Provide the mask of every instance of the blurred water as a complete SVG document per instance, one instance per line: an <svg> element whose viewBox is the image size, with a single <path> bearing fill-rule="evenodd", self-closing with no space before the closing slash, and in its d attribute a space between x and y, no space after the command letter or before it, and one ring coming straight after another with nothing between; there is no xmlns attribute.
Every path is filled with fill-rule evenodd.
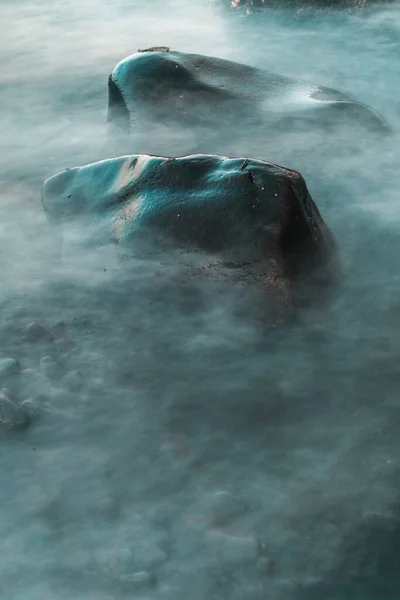
<svg viewBox="0 0 400 600"><path fill-rule="evenodd" d="M181 0L32 2L1 0L0 162L1 357L19 359L23 373L3 379L8 394L20 400L32 398L46 408L30 430L0 437L1 598L14 600L155 598L228 599L352 598L393 600L400 597L397 557L400 544L398 411L400 296L398 261L400 253L398 172L400 108L400 14L398 5L353 13L336 12L302 17L286 11L251 15L235 14L211 0L196 3ZM377 109L393 126L395 136L380 142L366 137L349 146L332 134L321 139L305 134L271 140L262 130L257 138L238 127L235 141L220 138L209 151L263 158L301 171L320 210L338 238L343 264L343 284L330 310L322 315L308 313L293 328L264 335L236 315L234 294L204 286L187 288L168 284L161 265L121 264L107 248L94 254L73 252L61 263L59 238L41 214L40 186L44 178L64 168L113 155L105 128L108 74L122 57L154 44L227 58L339 89ZM242 501L245 508L227 524L214 525L210 493L226 489ZM154 139L154 149L170 154L202 149L203 139L181 139L178 132L174 139ZM34 320L49 328L58 321L65 321L67 333L55 331L56 341L29 341L24 327ZM39 362L50 354L60 367L53 377ZM264 541L261 550L255 549L256 539Z"/></svg>

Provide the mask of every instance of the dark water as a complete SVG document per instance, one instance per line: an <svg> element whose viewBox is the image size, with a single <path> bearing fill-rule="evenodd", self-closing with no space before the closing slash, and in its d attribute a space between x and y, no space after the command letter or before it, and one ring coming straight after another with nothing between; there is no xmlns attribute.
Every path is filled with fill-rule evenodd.
<svg viewBox="0 0 400 600"><path fill-rule="evenodd" d="M37 421L27 431L3 433L0 439L1 598L16 600L125 599L326 599L394 600L400 598L398 563L400 544L399 470L400 246L399 228L400 14L398 5L374 8L365 13L336 13L300 18L278 10L264 15L236 15L207 0L198 3L179 0L32 2L1 0L0 177L1 356L20 360L22 374L4 379L5 393L19 401L32 398L40 408ZM343 283L328 312L307 313L291 328L265 333L236 314L234 293L210 287L169 285L162 264L120 263L111 251L69 250L61 261L59 234L48 225L41 210L40 186L44 178L64 168L112 156L105 126L108 74L122 57L155 44L228 58L336 88L374 107L392 124L395 135L382 141L361 138L350 143L338 133L316 138L312 133L268 139L267 131L251 136L238 124L235 141L216 137L210 151L242 156L247 154L301 170L319 207L338 239L343 266ZM191 138L177 135L148 141L150 151L172 154L206 150L202 136ZM56 341L30 340L24 328L34 320L49 328L61 320L67 325L54 330ZM217 502L233 513L229 523L218 517ZM42 361L50 355L59 367L50 372ZM234 498L214 497L218 491L229 491Z"/></svg>

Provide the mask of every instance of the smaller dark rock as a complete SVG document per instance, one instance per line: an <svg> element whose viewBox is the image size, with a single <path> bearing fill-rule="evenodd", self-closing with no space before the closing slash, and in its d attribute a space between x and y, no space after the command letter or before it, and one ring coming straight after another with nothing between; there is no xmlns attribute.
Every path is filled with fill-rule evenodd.
<svg viewBox="0 0 400 600"><path fill-rule="evenodd" d="M208 512L208 518L212 526L223 527L229 523L242 516L246 511L246 505L241 499L226 491L219 491L208 496L206 504L207 504L206 512Z"/></svg>
<svg viewBox="0 0 400 600"><path fill-rule="evenodd" d="M28 418L31 422L37 420L43 411L43 408L35 401L31 398L23 401L19 407Z"/></svg>
<svg viewBox="0 0 400 600"><path fill-rule="evenodd" d="M31 341L53 341L54 337L52 333L47 329L35 321L27 326L26 331L27 338Z"/></svg>
<svg viewBox="0 0 400 600"><path fill-rule="evenodd" d="M9 376L18 374L20 371L20 365L18 361L14 359L10 358L0 359L0 378L4 378Z"/></svg>
<svg viewBox="0 0 400 600"><path fill-rule="evenodd" d="M0 395L5 396L11 400L14 401L16 400L16 395L13 389L5 387L1 389Z"/></svg>
<svg viewBox="0 0 400 600"><path fill-rule="evenodd" d="M6 430L12 432L22 431L28 428L32 421L28 413L24 411L22 407L5 396L0 394L0 429Z"/></svg>
<svg viewBox="0 0 400 600"><path fill-rule="evenodd" d="M58 321L53 324L51 328L51 332L56 339L62 339L67 337L67 325L62 321Z"/></svg>
<svg viewBox="0 0 400 600"><path fill-rule="evenodd" d="M40 361L40 370L48 379L53 380L58 379L61 375L61 368L54 359L50 356L44 356Z"/></svg>
<svg viewBox="0 0 400 600"><path fill-rule="evenodd" d="M75 371L71 371L66 374L62 381L62 387L68 391L72 392L76 392L82 389L85 381L85 378L81 371L77 370Z"/></svg>

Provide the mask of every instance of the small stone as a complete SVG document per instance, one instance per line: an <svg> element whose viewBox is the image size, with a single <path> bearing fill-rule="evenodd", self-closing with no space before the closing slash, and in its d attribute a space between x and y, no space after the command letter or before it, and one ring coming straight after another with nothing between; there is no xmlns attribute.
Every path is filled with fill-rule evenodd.
<svg viewBox="0 0 400 600"><path fill-rule="evenodd" d="M54 359L50 356L44 356L40 361L40 371L47 377L52 380L56 379L61 375L61 370L59 366Z"/></svg>
<svg viewBox="0 0 400 600"><path fill-rule="evenodd" d="M87 383L88 392L93 395L104 395L106 388L105 384L104 379L100 378L91 378Z"/></svg>
<svg viewBox="0 0 400 600"><path fill-rule="evenodd" d="M10 431L24 430L31 424L31 420L28 414L16 403L7 398L6 396L0 395L0 427Z"/></svg>
<svg viewBox="0 0 400 600"><path fill-rule="evenodd" d="M21 403L20 408L32 421L37 419L40 415L43 410L41 406L31 398L25 400Z"/></svg>
<svg viewBox="0 0 400 600"><path fill-rule="evenodd" d="M20 371L20 365L18 361L14 359L10 358L6 358L1 360L0 361L0 378L18 374Z"/></svg>
<svg viewBox="0 0 400 600"><path fill-rule="evenodd" d="M9 388L2 388L0 395L6 396L7 398L11 400L15 400L15 395L13 390Z"/></svg>
<svg viewBox="0 0 400 600"><path fill-rule="evenodd" d="M27 338L31 341L53 341L54 337L52 333L38 323L34 322L27 326L26 331Z"/></svg>
<svg viewBox="0 0 400 600"><path fill-rule="evenodd" d="M207 497L207 512L209 512L208 517L211 525L215 527L222 527L243 515L246 511L246 504L239 498L226 491L219 491Z"/></svg>
<svg viewBox="0 0 400 600"><path fill-rule="evenodd" d="M82 389L85 381L85 378L82 373L78 370L74 371L71 371L66 374L62 381L62 387L68 391L72 392L76 392Z"/></svg>
<svg viewBox="0 0 400 600"><path fill-rule="evenodd" d="M59 322L54 323L51 328L51 332L56 339L60 339L68 337L67 336L67 328L66 324L62 321L57 321Z"/></svg>

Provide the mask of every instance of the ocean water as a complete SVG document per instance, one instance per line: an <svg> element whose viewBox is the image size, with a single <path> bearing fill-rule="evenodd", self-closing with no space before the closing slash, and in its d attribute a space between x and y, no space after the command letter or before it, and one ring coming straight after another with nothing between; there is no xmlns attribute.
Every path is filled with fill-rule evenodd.
<svg viewBox="0 0 400 600"><path fill-rule="evenodd" d="M399 469L400 249L399 145L400 112L400 5L373 6L363 11L306 14L275 10L245 15L212 0L50 1L1 0L0 151L0 341L0 358L19 360L20 374L0 375L4 398L27 403L33 421L26 427L0 429L0 574L0 597L6 600L176 600L266 600L397 600L400 596L399 556L400 542ZM324 217L338 240L342 265L341 285L327 310L306 312L291 327L264 332L236 313L237 297L232 291L200 285L185 288L166 279L162 265L119 261L111 249L62 251L59 231L48 223L42 211L40 188L44 179L62 169L116 155L107 132L107 77L119 60L139 49L158 45L230 59L338 89L375 108L392 125L393 135L380 140L366 134L352 141L333 131L321 137L309 132L269 137L267 130L249 134L239 121L234 139L217 138L209 152L260 158L300 170ZM207 137L186 137L178 130L174 136L148 140L146 150L174 155L206 150ZM46 330L27 328L34 321Z"/></svg>

